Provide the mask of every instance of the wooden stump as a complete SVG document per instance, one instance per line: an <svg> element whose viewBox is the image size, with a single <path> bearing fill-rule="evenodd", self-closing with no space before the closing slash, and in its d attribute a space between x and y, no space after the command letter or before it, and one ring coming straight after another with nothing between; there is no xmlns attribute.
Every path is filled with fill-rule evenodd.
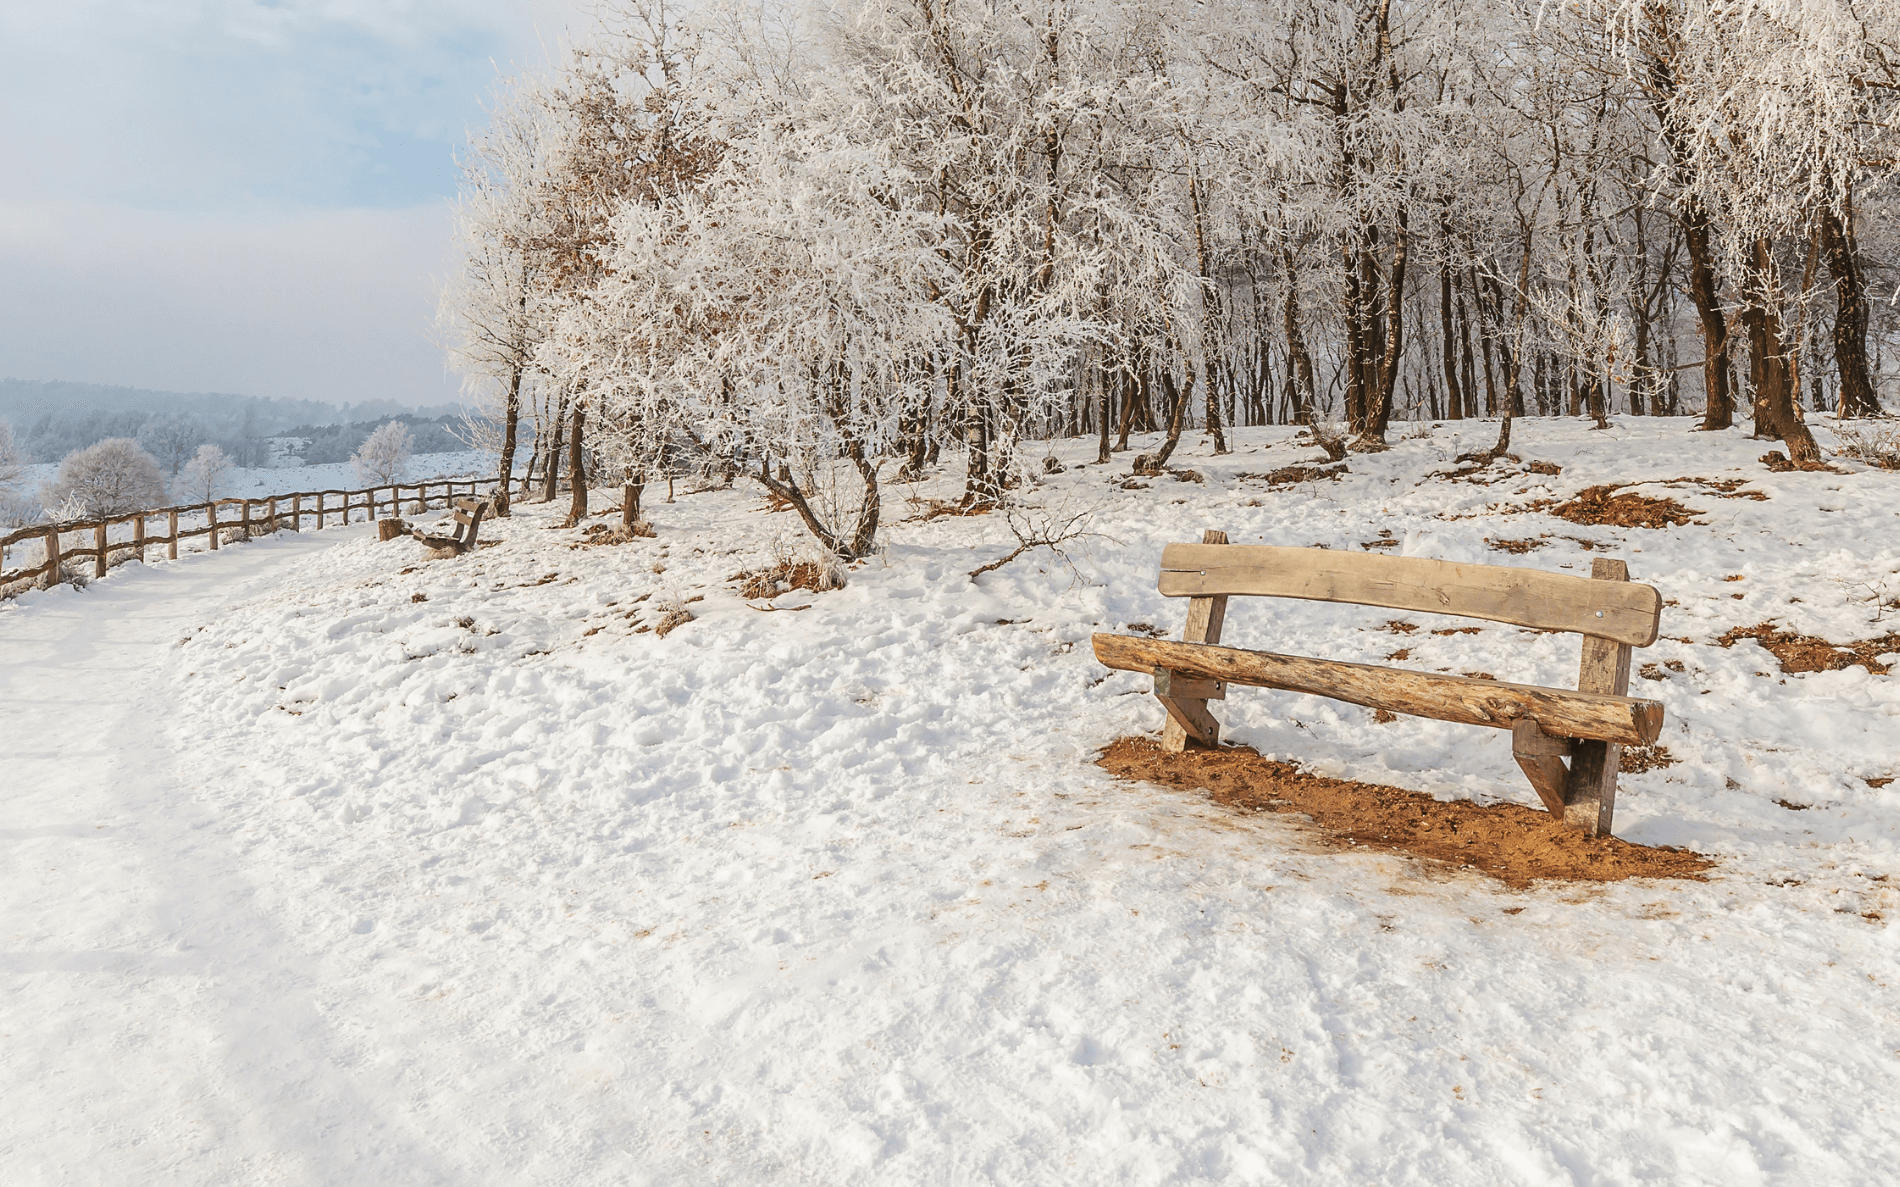
<svg viewBox="0 0 1900 1187"><path fill-rule="evenodd" d="M386 542L406 536L409 530L409 526L407 522L399 518L384 518L378 521L378 536L379 542Z"/></svg>

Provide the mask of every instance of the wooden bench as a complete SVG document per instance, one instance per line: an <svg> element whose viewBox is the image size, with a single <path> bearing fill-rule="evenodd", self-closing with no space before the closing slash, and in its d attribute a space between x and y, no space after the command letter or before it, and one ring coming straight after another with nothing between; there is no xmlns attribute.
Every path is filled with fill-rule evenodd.
<svg viewBox="0 0 1900 1187"><path fill-rule="evenodd" d="M1167 711L1163 748L1218 745L1220 727L1206 702L1225 699L1228 684L1238 684L1318 695L1392 712L1512 731L1514 757L1546 807L1567 822L1601 836L1611 831L1621 746L1653 744L1663 723L1661 703L1627 696L1631 650L1656 641L1662 598L1654 587L1629 582L1625 562L1597 558L1590 578L1527 569L1305 548L1228 545L1224 533L1208 531L1202 544L1168 544L1162 554L1158 587L1163 596L1190 598L1182 642L1100 633L1091 640L1098 660L1108 668L1153 673L1155 694ZM1218 646L1230 595L1296 598L1483 619L1544 631L1574 632L1583 636L1577 689L1551 688Z"/></svg>
<svg viewBox="0 0 1900 1187"><path fill-rule="evenodd" d="M420 527L413 529L412 534L438 555L454 556L475 549L480 522L493 508L490 500L462 497L453 500L455 527L448 536L428 535Z"/></svg>

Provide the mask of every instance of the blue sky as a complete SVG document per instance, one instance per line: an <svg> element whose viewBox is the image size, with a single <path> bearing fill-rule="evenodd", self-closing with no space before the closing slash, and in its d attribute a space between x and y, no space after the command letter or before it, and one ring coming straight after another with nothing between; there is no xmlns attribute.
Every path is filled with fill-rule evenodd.
<svg viewBox="0 0 1900 1187"><path fill-rule="evenodd" d="M447 208L457 181L452 156L505 71L540 70L591 23L589 0L5 0L0 3L0 350L0 376L330 399L387 398L422 404L454 398L456 386L431 338L435 284L450 266Z"/></svg>

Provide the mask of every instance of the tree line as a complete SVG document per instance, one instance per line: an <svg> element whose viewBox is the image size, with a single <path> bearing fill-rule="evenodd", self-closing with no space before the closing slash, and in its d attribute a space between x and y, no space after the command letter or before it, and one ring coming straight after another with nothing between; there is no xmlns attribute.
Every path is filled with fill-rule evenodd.
<svg viewBox="0 0 1900 1187"><path fill-rule="evenodd" d="M484 399L505 475L523 448L547 498L565 467L580 516L589 479L633 483L689 465L747 476L795 508L821 542L848 557L873 545L881 481L961 454L967 502L995 501L1031 461L1031 441L1088 434L1104 463L1137 433L1163 434L1134 469L1160 471L1192 428L1224 452L1227 426L1339 420L1357 448L1380 448L1394 420L1498 418L1501 450L1516 416L1696 415L1709 430L1746 420L1801 462L1818 456L1806 415L1876 416L1895 318L1893 173L1900 158L1900 4L1859 0L1222 0L1187 7L1140 0L880 0L672 8L661 0L621 3L549 74L508 79L465 156L457 226L463 264L443 292L441 319L452 358Z"/></svg>

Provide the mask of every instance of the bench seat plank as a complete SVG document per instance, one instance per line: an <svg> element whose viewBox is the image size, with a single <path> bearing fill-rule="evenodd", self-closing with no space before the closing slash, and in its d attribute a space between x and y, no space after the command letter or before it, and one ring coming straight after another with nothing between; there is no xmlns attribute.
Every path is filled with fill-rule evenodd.
<svg viewBox="0 0 1900 1187"><path fill-rule="evenodd" d="M1657 639L1662 598L1654 586L1624 581L1605 581L1530 569L1291 547L1173 543L1164 548L1158 590L1165 596L1259 595L1346 603L1491 620L1540 629L1575 632L1641 647Z"/></svg>
<svg viewBox="0 0 1900 1187"><path fill-rule="evenodd" d="M1652 743L1659 734L1665 710L1657 701L1285 655L1227 647L1097 633L1091 641L1097 659L1106 667L1149 674L1157 668L1224 682L1312 694L1409 715L1509 730L1519 718L1531 718L1549 735L1635 745Z"/></svg>

